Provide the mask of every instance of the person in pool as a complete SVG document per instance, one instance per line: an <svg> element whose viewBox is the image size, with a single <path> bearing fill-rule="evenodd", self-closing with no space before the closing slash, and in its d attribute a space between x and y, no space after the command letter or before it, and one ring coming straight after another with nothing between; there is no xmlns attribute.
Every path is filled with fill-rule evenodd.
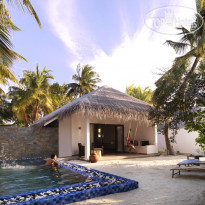
<svg viewBox="0 0 205 205"><path fill-rule="evenodd" d="M137 152L137 151L133 143L134 143L134 141L130 136L131 128L129 131L126 139L127 145L130 149L129 152L131 152L131 150L134 150L136 154Z"/></svg>
<svg viewBox="0 0 205 205"><path fill-rule="evenodd" d="M53 165L57 165L61 164L57 161L57 157L56 154L52 154L50 160L49 158L45 164L46 165L50 165L55 166Z"/></svg>

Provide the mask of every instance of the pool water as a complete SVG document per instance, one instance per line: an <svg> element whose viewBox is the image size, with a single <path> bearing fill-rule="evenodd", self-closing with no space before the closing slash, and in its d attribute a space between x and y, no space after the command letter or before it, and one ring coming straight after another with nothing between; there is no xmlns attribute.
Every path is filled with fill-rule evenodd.
<svg viewBox="0 0 205 205"><path fill-rule="evenodd" d="M90 180L84 176L70 170L57 166L53 167L49 166L44 166L45 161L40 159L41 160L29 160L15 161L15 163L0 164L0 196L12 194L16 194L41 189L53 188L68 185L84 182Z"/></svg>

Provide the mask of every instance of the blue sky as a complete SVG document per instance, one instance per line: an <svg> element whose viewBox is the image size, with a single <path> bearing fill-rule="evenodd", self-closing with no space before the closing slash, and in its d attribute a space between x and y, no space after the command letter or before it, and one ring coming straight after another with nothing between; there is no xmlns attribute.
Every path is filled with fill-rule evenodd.
<svg viewBox="0 0 205 205"><path fill-rule="evenodd" d="M154 83L159 77L156 73L162 68L167 68L171 66L173 60L176 56L173 50L164 44L165 40L172 39L176 39L177 35L170 35L166 34L166 28L164 33L154 32L146 26L144 20L149 12L164 6L175 5L195 9L195 0L145 0L104 0L102 1L92 0L30 0L38 14L42 24L42 29L39 29L35 21L29 16L10 8L12 18L18 27L24 31L13 33L12 40L14 44L14 50L24 56L30 63L16 62L12 69L16 75L22 76L22 70L34 70L38 62L41 69L45 66L52 71L56 81L62 84L63 82L70 83L78 63L83 64L89 64L95 67L95 70L99 73L102 80L101 85L108 85L119 90L124 91L127 86L133 83L142 87L149 86L154 87ZM182 10L174 9L176 13L182 14Z"/></svg>

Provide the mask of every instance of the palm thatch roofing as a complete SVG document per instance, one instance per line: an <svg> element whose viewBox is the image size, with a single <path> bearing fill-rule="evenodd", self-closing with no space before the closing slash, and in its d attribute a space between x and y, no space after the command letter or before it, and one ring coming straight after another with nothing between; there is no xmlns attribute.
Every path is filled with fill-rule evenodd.
<svg viewBox="0 0 205 205"><path fill-rule="evenodd" d="M108 117L119 118L125 120L133 119L140 120L144 120L148 118L148 113L151 107L148 103L138 99L119 91L108 86L104 86L99 88L94 91L87 94L67 104L53 112L47 115L34 123L32 126L43 127L47 123L53 119L57 119L59 120L65 117L77 112L81 112L85 113L89 116L96 116L100 118L104 118Z"/></svg>

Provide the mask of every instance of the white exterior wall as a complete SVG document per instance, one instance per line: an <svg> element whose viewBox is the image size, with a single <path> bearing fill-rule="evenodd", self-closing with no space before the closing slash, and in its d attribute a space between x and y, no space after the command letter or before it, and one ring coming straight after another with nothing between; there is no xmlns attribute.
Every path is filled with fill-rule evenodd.
<svg viewBox="0 0 205 205"><path fill-rule="evenodd" d="M185 129L180 129L175 137L176 143L174 143L172 144L174 149L174 151L178 151L182 153L195 153L202 152L202 151L198 145L197 146L195 140L198 136L198 133L196 132L192 132L188 133ZM158 148L161 152L162 151L167 148L166 147L164 135L160 134L158 134ZM170 133L171 135L171 132Z"/></svg>
<svg viewBox="0 0 205 205"><path fill-rule="evenodd" d="M71 117L68 117L61 120L59 120L59 157L63 157L72 156L72 121Z"/></svg>
<svg viewBox="0 0 205 205"><path fill-rule="evenodd" d="M124 143L126 146L126 137L129 130L131 127L131 138L135 137L134 139L140 142L146 140L148 140L151 145L155 145L155 141L157 140L157 135L155 138L155 127L152 127L151 124L149 124L141 122L139 123L138 121L132 120L128 121L124 121L120 119L107 118L105 119L100 119L96 117L91 117L90 119L90 123L101 124L107 124L120 125L124 125Z"/></svg>
<svg viewBox="0 0 205 205"><path fill-rule="evenodd" d="M86 128L85 117L83 113L76 113L71 116L72 117L67 117L62 120L60 120L59 127L59 150L60 156L67 154L69 149L69 153L70 154L65 156L79 155L78 154L79 150L78 149L78 143L83 143L81 144L85 146L86 132L87 134ZM107 119L100 119L94 116L88 118L90 124L105 124L120 125L124 125L124 144L126 148L126 137L129 130L131 127L131 138L136 137L133 139L137 140L139 145L140 145L141 141L148 140L150 145L156 145L155 149L157 153L158 152L157 147L157 138L156 131L155 127L152 127L151 123L140 121L131 120L129 121L124 121L121 119L105 118ZM89 131L91 141L93 138L93 132L90 125L90 129ZM67 143L69 144L69 148L68 150L67 147ZM66 138L66 133L70 136Z"/></svg>
<svg viewBox="0 0 205 205"><path fill-rule="evenodd" d="M148 140L151 146L152 145L156 145L156 152L158 152L157 147L157 141L156 128L152 127L151 123L135 121L136 120L124 121L121 119L106 118L106 119L103 118L101 119L97 117L93 116L89 118L89 123L94 124L107 124L120 125L124 125L124 145L126 145L126 137L129 129L131 128L131 135L132 139L135 135L135 140L137 140L139 145L140 145L141 141ZM85 145L85 121L84 123L85 118L84 114L80 113L75 113L72 117L72 135L73 155L79 154L78 153L78 145L77 145L79 142ZM93 131L94 130L90 129L91 140L93 140ZM77 128L81 127L81 129L80 130Z"/></svg>
<svg viewBox="0 0 205 205"><path fill-rule="evenodd" d="M72 149L73 147L72 155L78 155L79 151L78 147L78 143L80 143L85 146L85 131L86 133L85 124L85 120L84 115L80 114L82 113L77 113L72 115Z"/></svg>
<svg viewBox="0 0 205 205"><path fill-rule="evenodd" d="M150 146L151 145L155 145L156 138L155 137L155 127L152 127L151 124L146 124L136 125L139 124L135 121L131 121L131 126L130 125L130 122L125 123L125 128L124 132L125 136L126 137L129 130L130 126L131 127L131 137L131 138L135 137L133 138L138 141L138 145L140 146L141 145L141 141L149 141ZM126 138L125 140L126 143Z"/></svg>

